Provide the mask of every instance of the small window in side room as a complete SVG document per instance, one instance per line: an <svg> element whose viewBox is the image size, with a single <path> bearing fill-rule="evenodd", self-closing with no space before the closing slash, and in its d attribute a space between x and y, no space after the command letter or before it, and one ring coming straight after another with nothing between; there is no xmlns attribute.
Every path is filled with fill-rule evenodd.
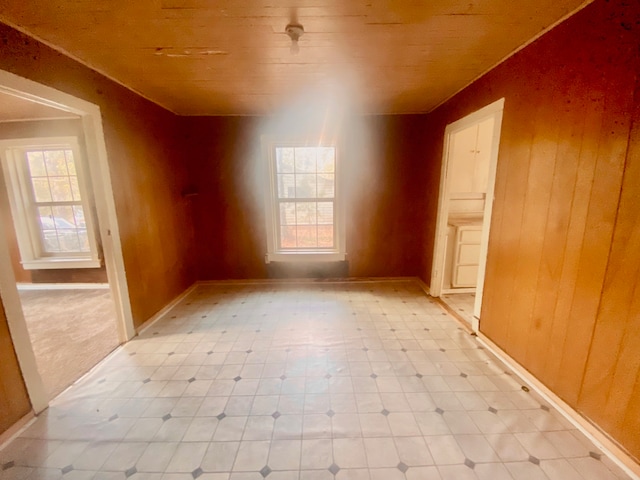
<svg viewBox="0 0 640 480"><path fill-rule="evenodd" d="M269 179L267 214L268 246L267 261L335 261L344 260L344 229L342 223L339 182L340 168L337 147L333 145L310 146L303 144L273 142L268 145Z"/></svg>
<svg viewBox="0 0 640 480"><path fill-rule="evenodd" d="M27 269L91 268L101 266L89 208L87 188L84 180L79 146L76 139L64 137L21 140L9 140L1 142L2 166L10 202L11 210L23 267Z"/></svg>

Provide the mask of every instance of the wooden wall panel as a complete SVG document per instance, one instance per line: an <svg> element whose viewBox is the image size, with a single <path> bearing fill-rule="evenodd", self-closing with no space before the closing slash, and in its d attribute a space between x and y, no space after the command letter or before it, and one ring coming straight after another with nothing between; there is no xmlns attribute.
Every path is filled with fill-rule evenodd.
<svg viewBox="0 0 640 480"><path fill-rule="evenodd" d="M195 280L191 255L193 242L190 203L180 195L188 182L181 119L95 72L5 25L0 25L0 68L60 90L98 105L101 110L128 283L135 325L140 325L179 294Z"/></svg>
<svg viewBox="0 0 640 480"><path fill-rule="evenodd" d="M433 190L437 191L439 179L434 181L425 174L423 166L426 161L426 133L429 127L423 115L399 115L395 116L373 116L356 119L347 134L349 138L347 156L343 159L348 165L347 180L347 249L350 276L357 277L380 276L417 276L419 272L421 253L424 241L421 229L415 227L426 223L425 191Z"/></svg>
<svg viewBox="0 0 640 480"><path fill-rule="evenodd" d="M634 19L640 18L640 5L622 0L613 1L597 0L459 93L428 116L431 176L439 176L444 130L446 125L504 96L505 104L480 330L572 406L598 424L634 456L640 458L637 414L640 409L638 366L640 358L637 348L638 312L638 265L636 241L640 192L637 167L631 161L637 150L627 152L632 121L640 121L637 109L634 114L634 92L640 65L637 47L640 37ZM423 259L423 278L427 280L431 269L430 248ZM435 223L426 223L424 238L433 238ZM618 212L621 187L623 199ZM617 285L625 285L621 293Z"/></svg>
<svg viewBox="0 0 640 480"><path fill-rule="evenodd" d="M188 198L192 205L196 243L198 278L202 280L236 278L267 278L263 244L266 245L264 212L259 207L264 197L262 183L265 173L260 167L260 136L259 132L260 118L254 117L185 117L187 135L186 142L189 148L192 184L190 189L198 194Z"/></svg>
<svg viewBox="0 0 640 480"><path fill-rule="evenodd" d="M0 433L4 432L24 416L31 411L31 406L10 335L3 305L0 300Z"/></svg>
<svg viewBox="0 0 640 480"><path fill-rule="evenodd" d="M437 189L437 185L429 185L422 165L425 160L425 132L428 127L423 116L376 116L353 118L340 127L347 141L341 142L340 161L345 170L346 218L346 242L350 276L418 276L423 239L421 230L414 227L424 223L426 197L421 193L426 189ZM258 117L191 117L186 120L191 155L190 166L197 196L191 197L194 209L200 279L263 278L269 276L264 260L266 245L264 209L264 194L266 166L260 150L260 136L266 134L301 133L282 128L282 122L276 118ZM303 129L314 131L313 125ZM338 276L344 270L337 268Z"/></svg>
<svg viewBox="0 0 640 480"><path fill-rule="evenodd" d="M640 88L636 89L634 125L630 139L612 247L608 262L603 291L585 375L581 388L578 405L588 415L619 436L628 449L634 452L640 451L640 357L638 350L640 338Z"/></svg>

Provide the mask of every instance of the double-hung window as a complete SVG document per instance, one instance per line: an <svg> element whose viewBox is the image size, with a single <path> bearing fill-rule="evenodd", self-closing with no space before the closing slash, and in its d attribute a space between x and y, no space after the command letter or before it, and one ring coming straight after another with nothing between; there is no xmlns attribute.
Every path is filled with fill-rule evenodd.
<svg viewBox="0 0 640 480"><path fill-rule="evenodd" d="M267 261L336 261L344 259L344 230L341 224L342 219L338 176L340 171L336 145L311 146L304 144L268 142L269 186L267 212L268 246Z"/></svg>
<svg viewBox="0 0 640 480"><path fill-rule="evenodd" d="M100 267L100 263L90 213L86 186L83 180L80 150L75 137L2 141L1 145L2 163L22 264L25 269L78 268Z"/></svg>

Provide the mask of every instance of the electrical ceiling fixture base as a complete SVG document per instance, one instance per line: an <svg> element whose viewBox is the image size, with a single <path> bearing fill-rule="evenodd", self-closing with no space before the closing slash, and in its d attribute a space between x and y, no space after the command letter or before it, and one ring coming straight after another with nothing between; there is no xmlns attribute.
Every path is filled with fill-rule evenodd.
<svg viewBox="0 0 640 480"><path fill-rule="evenodd" d="M296 55L299 53L299 48L298 41L300 37L304 34L304 29L302 25L295 23L290 23L285 28L285 33L290 37L292 42L290 52L291 50L291 54Z"/></svg>

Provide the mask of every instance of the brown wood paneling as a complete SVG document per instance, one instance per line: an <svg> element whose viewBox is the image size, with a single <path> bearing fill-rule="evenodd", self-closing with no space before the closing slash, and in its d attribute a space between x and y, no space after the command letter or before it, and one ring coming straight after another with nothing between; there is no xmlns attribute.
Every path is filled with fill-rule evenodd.
<svg viewBox="0 0 640 480"><path fill-rule="evenodd" d="M632 55L636 45L619 41L615 51L610 53L606 65L609 81L606 87L604 111L601 130L599 136L594 175L588 205L583 242L571 310L568 320L568 334L556 381L558 390L572 405L576 404L584 370L592 338L595 320L600 300L617 211L630 126L635 75L631 66L638 68L637 58Z"/></svg>
<svg viewBox="0 0 640 480"><path fill-rule="evenodd" d="M576 113L584 112L584 127L581 139L581 148L577 149L574 142L570 149L579 156L572 198L569 207L569 220L564 247L564 256L560 278L557 285L557 296L553 304L554 308L551 323L550 337L556 340L551 342L547 341L545 350L541 350L540 355L545 357L545 372L543 376L548 379L548 385L560 394L565 387L560 379L562 367L562 359L565 353L565 344L572 341L572 329L577 327L566 320L570 317L576 286L576 279L579 269L589 203L594 177L598 144L604 112L604 93L596 90L597 82L592 82L589 95L590 99L585 109ZM582 349L587 347L582 343Z"/></svg>
<svg viewBox="0 0 640 480"><path fill-rule="evenodd" d="M633 110L634 92L640 65L637 47L639 37L632 20L640 17L640 5L619 1L598 0L478 80L428 116L435 135L442 136L446 125L504 96L505 104L480 330L572 406L585 414L639 459L638 418L639 405L638 300L637 219L639 191L636 147L627 152L632 119L638 122L638 110ZM439 173L443 142L430 142L430 166ZM434 224L427 225L424 237L433 237ZM429 277L429 259L424 261L424 279ZM639 141L635 130L632 146Z"/></svg>
<svg viewBox="0 0 640 480"><path fill-rule="evenodd" d="M527 343L526 362L531 372L537 375L541 375L547 363L550 343L548 339L553 329L554 312L560 292L558 290L562 282L573 203L572 201L576 184L580 153L574 146L582 142L585 120L579 112L587 106L580 95L579 86L565 88L566 98L571 98L570 102L579 104L574 108L569 108L565 105L558 105L558 109L555 113L558 119L555 123L563 125L564 129L558 135L553 177L551 181L547 216L543 227L544 237L536 285L535 303L533 307L531 325L535 327L529 330L529 339Z"/></svg>
<svg viewBox="0 0 640 480"><path fill-rule="evenodd" d="M98 105L101 110L107 150L131 303L135 324L140 325L188 287L195 279L192 266L193 241L190 203L180 194L188 183L184 140L181 119L71 59L0 23L0 68L60 90Z"/></svg>
<svg viewBox="0 0 640 480"><path fill-rule="evenodd" d="M634 124L630 140L615 230L599 309L584 379L581 388L578 405L588 415L613 432L628 449L639 457L640 445L640 356L637 349L640 344L640 141L640 84L636 90Z"/></svg>
<svg viewBox="0 0 640 480"><path fill-rule="evenodd" d="M425 116L415 115L397 116L375 116L356 119L348 131L347 154L343 161L348 167L346 182L347 190L346 237L350 276L358 277L379 276L417 276L420 272L420 262L424 241L421 228L416 228L425 223L425 191L438 188L425 173L423 167L426 157L426 142L428 127Z"/></svg>
<svg viewBox="0 0 640 480"><path fill-rule="evenodd" d="M4 432L24 416L31 411L31 406L10 335L3 305L0 300L0 433Z"/></svg>
<svg viewBox="0 0 640 480"><path fill-rule="evenodd" d="M188 197L193 209L198 273L200 279L251 278L266 278L266 268L264 258L266 241L264 212L260 207L264 198L263 182L265 170L261 168L260 155L260 117L219 117L199 118L185 118L192 184L190 188L198 195Z"/></svg>

